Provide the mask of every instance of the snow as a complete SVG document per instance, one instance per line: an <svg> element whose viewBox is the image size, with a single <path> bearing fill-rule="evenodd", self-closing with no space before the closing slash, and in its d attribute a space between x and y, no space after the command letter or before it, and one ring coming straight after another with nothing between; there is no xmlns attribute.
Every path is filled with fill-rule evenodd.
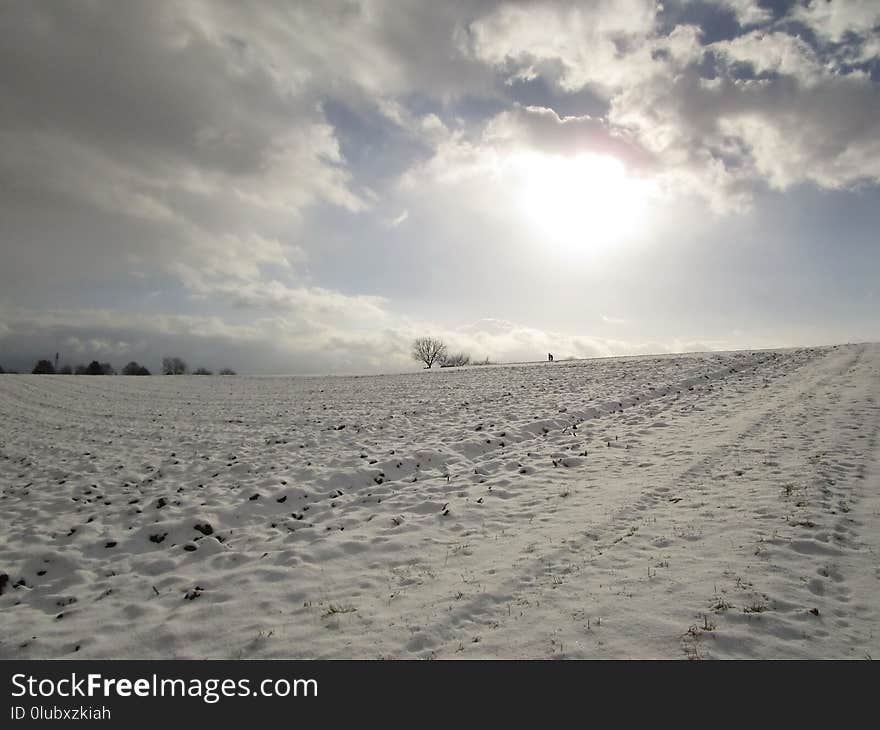
<svg viewBox="0 0 880 730"><path fill-rule="evenodd" d="M880 408L880 345L851 345L821 348L629 358L438 370L394 376L323 378L0 376L0 573L9 575L0 597L0 658L862 658L880 655Z"/></svg>

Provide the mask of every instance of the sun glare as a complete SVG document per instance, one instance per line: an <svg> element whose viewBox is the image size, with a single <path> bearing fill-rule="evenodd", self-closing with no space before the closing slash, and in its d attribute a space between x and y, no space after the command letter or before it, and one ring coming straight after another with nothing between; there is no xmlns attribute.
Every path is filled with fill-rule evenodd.
<svg viewBox="0 0 880 730"><path fill-rule="evenodd" d="M583 247L591 249L615 244L638 232L644 219L649 192L647 184L629 176L624 165L617 159L605 156L589 155L566 157L557 155L523 154L512 160L520 180L518 185L520 206L541 237L549 242L566 247Z"/></svg>

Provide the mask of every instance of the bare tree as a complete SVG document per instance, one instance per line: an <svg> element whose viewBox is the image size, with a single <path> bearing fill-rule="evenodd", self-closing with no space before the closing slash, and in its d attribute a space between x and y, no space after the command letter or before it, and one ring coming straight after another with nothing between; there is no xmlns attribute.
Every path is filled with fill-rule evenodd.
<svg viewBox="0 0 880 730"><path fill-rule="evenodd" d="M468 365L470 362L470 356L466 353L461 352L457 353L444 353L440 359L440 367L462 367Z"/></svg>
<svg viewBox="0 0 880 730"><path fill-rule="evenodd" d="M414 360L425 363L426 368L431 368L433 364L444 356L446 352L446 345L439 338L427 337L422 337L414 340L411 355Z"/></svg>

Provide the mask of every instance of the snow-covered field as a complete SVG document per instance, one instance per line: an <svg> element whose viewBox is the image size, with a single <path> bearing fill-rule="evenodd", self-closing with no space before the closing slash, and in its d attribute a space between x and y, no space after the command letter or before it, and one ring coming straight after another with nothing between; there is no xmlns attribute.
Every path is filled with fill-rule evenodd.
<svg viewBox="0 0 880 730"><path fill-rule="evenodd" d="M880 657L880 345L853 345L827 348L616 359L431 371L383 377L328 378L0 376L0 574L9 574L0 597L0 657L436 658L849 658Z"/></svg>

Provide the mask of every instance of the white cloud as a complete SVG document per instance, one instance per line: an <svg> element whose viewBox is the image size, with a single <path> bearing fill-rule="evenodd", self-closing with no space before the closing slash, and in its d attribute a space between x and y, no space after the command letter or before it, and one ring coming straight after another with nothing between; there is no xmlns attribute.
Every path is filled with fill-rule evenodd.
<svg viewBox="0 0 880 730"><path fill-rule="evenodd" d="M504 4L471 25L473 55L516 79L541 75L569 93L587 86L605 95L611 107L606 119L590 122L656 159L655 174L658 187L672 194L702 195L720 212L747 208L755 186L765 182L782 189L804 181L836 189L864 180L877 180L876 124L871 121L879 97L875 85L859 69L841 73L840 59L851 59L853 50L840 50L840 58L822 56L803 39L782 31L752 30L731 40L703 44L697 27L677 26L664 36L655 22L654 3L576 5L548 2L537 5ZM876 51L868 33L880 19L876 3L822 3L795 8L792 16L811 25L820 37L838 41L848 33L864 34L856 52L863 57ZM459 170L478 167L480 145L454 140L438 149L438 159ZM718 3L732 11L744 26L767 24L773 15L753 2L725 0ZM715 60L718 77L703 77L697 67L710 54ZM736 74L737 65L748 67L765 78L751 81ZM489 122L485 130L511 125L508 112ZM519 138L535 145L525 130L520 122Z"/></svg>
<svg viewBox="0 0 880 730"><path fill-rule="evenodd" d="M491 184L497 202L518 191L512 189L521 173L516 163L523 153L535 152L567 158L581 154L614 157L632 169L650 167L653 162L651 155L620 131L613 131L605 121L587 116L561 117L551 109L516 105L511 109L501 112L489 119L477 136L469 136L463 130L438 129L434 131L436 146L432 157L409 170L401 181L402 188L414 190L433 182L453 187L470 184Z"/></svg>
<svg viewBox="0 0 880 730"><path fill-rule="evenodd" d="M653 30L657 8L652 0L599 0L588 4L556 3L522 4L506 3L470 25L471 51L475 57L501 68L509 69L510 78L529 79L541 74L555 75L562 88L573 91L590 84L613 89L626 82L632 70L628 62L626 49L630 44L641 45Z"/></svg>
<svg viewBox="0 0 880 730"><path fill-rule="evenodd" d="M870 34L880 23L880 7L875 0L836 0L832 2L825 0L811 0L804 5L795 5L792 13L792 17L808 25L823 39L838 42L850 33L858 35Z"/></svg>
<svg viewBox="0 0 880 730"><path fill-rule="evenodd" d="M758 74L770 72L793 77L806 84L816 81L823 75L823 66L819 61L815 52L803 39L781 32L766 33L759 31L754 31L727 41L720 41L712 44L711 48L728 62L738 62L750 64Z"/></svg>
<svg viewBox="0 0 880 730"><path fill-rule="evenodd" d="M718 349L728 345L723 341L705 342L678 339L667 343L652 341L637 342L544 330L500 319L485 319L464 327L439 333L448 342L452 350L465 350L478 360L486 357L494 361L505 362L545 360L547 353L552 353L555 359L602 357Z"/></svg>
<svg viewBox="0 0 880 730"><path fill-rule="evenodd" d="M624 131L612 129L604 120L586 116L575 116L561 117L551 109L533 106L524 107L517 105L512 109L500 113L487 122L483 132L483 142L499 149L511 150L525 148L551 154L571 156L585 153L611 156L631 165L640 166L650 162L650 156L627 136Z"/></svg>
<svg viewBox="0 0 880 730"><path fill-rule="evenodd" d="M744 26L748 26L757 25L768 22L773 16L771 11L766 8L762 7L754 0L712 0L716 4L733 12L734 15L739 23Z"/></svg>
<svg viewBox="0 0 880 730"><path fill-rule="evenodd" d="M389 228L395 228L401 225L408 219L409 215L408 211L404 209L400 214L389 220L387 224Z"/></svg>
<svg viewBox="0 0 880 730"><path fill-rule="evenodd" d="M607 324L616 325L623 325L628 324L628 320L625 318L609 316L604 314L600 315L600 317L603 322Z"/></svg>

